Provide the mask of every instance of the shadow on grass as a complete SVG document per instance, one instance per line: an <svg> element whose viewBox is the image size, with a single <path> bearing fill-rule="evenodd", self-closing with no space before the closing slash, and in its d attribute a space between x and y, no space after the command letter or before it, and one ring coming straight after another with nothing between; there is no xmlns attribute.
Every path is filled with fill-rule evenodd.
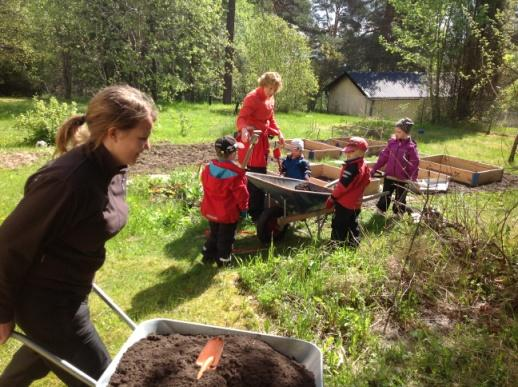
<svg viewBox="0 0 518 387"><path fill-rule="evenodd" d="M173 309L180 305L184 302L197 297L204 293L211 286L213 278L217 273L218 268L198 263L192 266L186 271L182 270L175 266L172 266L160 273L160 282L149 288L142 290L133 297L129 313L135 320L139 320L150 314L160 311Z"/></svg>
<svg viewBox="0 0 518 387"><path fill-rule="evenodd" d="M0 98L0 120L10 119L29 110L33 105L33 101L30 99L6 98Z"/></svg>
<svg viewBox="0 0 518 387"><path fill-rule="evenodd" d="M254 231L250 230L241 230L238 234L234 247L233 254L238 262L242 264L258 257L265 260L268 256L272 245L262 243L258 239ZM273 247L275 250L275 254L288 255L293 248L298 249L307 245L314 244L314 240L307 235L300 235L292 224L290 225L283 239L273 243Z"/></svg>
<svg viewBox="0 0 518 387"><path fill-rule="evenodd" d="M185 229L184 233L178 238L171 241L164 246L164 251L167 257L179 260L194 260L201 252L202 247L206 240L205 231L209 229L208 223L204 221L191 227Z"/></svg>
<svg viewBox="0 0 518 387"><path fill-rule="evenodd" d="M369 218L367 222L362 222L361 225L365 233L380 235L392 226L391 218L388 219L382 216L374 214Z"/></svg>

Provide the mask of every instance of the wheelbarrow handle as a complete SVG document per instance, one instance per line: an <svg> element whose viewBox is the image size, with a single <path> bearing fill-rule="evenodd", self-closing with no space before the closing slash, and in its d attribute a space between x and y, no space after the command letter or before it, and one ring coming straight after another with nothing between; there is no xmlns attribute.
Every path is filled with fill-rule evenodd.
<svg viewBox="0 0 518 387"><path fill-rule="evenodd" d="M64 359L62 359L46 350L23 334L15 331L11 335L11 337L19 341L32 350L64 371L68 372L71 375L85 384L89 386L96 386L97 381Z"/></svg>
<svg viewBox="0 0 518 387"><path fill-rule="evenodd" d="M61 369L67 372L77 379L89 386L96 386L97 381L67 361L51 353L33 341L25 335L15 331L10 336L16 339ZM93 286L93 291L123 320L129 325L132 330L136 329L136 324L131 319L99 286L94 283Z"/></svg>
<svg viewBox="0 0 518 387"><path fill-rule="evenodd" d="M134 331L137 326L129 316L110 298L97 284L93 283L93 290L112 310Z"/></svg>
<svg viewBox="0 0 518 387"><path fill-rule="evenodd" d="M325 188L329 188L337 184L340 180L341 179L336 179L324 185Z"/></svg>
<svg viewBox="0 0 518 387"><path fill-rule="evenodd" d="M387 196L389 193L388 191L384 191L379 193L378 193L366 196L365 195L362 199L362 202L366 202L372 200Z"/></svg>

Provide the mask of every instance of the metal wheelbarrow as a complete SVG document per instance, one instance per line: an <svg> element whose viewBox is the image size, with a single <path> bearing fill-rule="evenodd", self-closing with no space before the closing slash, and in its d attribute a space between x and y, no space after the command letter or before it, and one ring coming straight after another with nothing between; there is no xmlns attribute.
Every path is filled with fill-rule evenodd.
<svg viewBox="0 0 518 387"><path fill-rule="evenodd" d="M339 182L336 180L323 187L308 181L289 178L281 176L247 172L248 181L266 193L267 206L256 222L257 237L264 243L277 242L284 237L288 224L298 221L305 221L310 218L317 217L318 239L324 224L326 216L334 212L333 208L329 209L325 208L325 204L332 192L331 186ZM388 191L362 197L363 202L385 196ZM310 236L311 231L306 222Z"/></svg>
<svg viewBox="0 0 518 387"><path fill-rule="evenodd" d="M145 321L137 325L110 298L101 288L94 284L93 289L96 294L129 325L133 332L123 345L108 367L97 381L67 361L56 356L34 342L22 333L14 332L10 335L55 365L89 386L100 387L108 386L111 378L118 366L125 352L134 344L140 340L152 334L157 334L161 335L174 333L186 335L207 335L211 336L222 335L241 335L264 341L274 349L288 357L294 359L303 365L315 375L315 387L323 387L323 365L322 354L318 347L309 342L297 339L254 332L180 321L169 319L154 319Z"/></svg>

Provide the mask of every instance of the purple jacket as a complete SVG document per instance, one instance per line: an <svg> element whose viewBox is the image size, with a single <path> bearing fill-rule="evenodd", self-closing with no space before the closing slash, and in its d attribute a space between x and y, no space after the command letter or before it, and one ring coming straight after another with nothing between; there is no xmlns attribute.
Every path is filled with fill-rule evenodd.
<svg viewBox="0 0 518 387"><path fill-rule="evenodd" d="M392 138L388 141L387 145L381 153L376 163L372 169L371 175L372 174L381 168L386 165L385 170L386 176L391 176L403 180L408 180L417 181L419 158L416 144L410 137L404 140L399 140Z"/></svg>

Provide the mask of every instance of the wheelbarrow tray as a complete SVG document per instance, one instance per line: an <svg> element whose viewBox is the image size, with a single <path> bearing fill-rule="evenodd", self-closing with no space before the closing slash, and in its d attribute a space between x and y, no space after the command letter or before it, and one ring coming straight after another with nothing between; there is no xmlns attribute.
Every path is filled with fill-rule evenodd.
<svg viewBox="0 0 518 387"><path fill-rule="evenodd" d="M309 342L297 339L258 333L256 332L233 329L168 319L153 319L142 322L138 325L119 351L109 366L97 382L96 386L101 387L105 387L109 385L110 379L115 372L124 354L132 345L150 335L154 334L165 335L163 334L206 335L212 336L221 335L238 335L252 337L256 339L264 341L274 349L288 357L293 359L302 364L315 375L315 387L323 387L323 365L322 354L318 347Z"/></svg>
<svg viewBox="0 0 518 387"><path fill-rule="evenodd" d="M258 188L269 194L272 198L280 203L286 202L286 208L292 212L305 212L323 208L324 204L331 193L331 190L307 181L278 176L257 173L247 172L247 176L249 181ZM294 187L300 184L309 184L311 191L298 190Z"/></svg>

